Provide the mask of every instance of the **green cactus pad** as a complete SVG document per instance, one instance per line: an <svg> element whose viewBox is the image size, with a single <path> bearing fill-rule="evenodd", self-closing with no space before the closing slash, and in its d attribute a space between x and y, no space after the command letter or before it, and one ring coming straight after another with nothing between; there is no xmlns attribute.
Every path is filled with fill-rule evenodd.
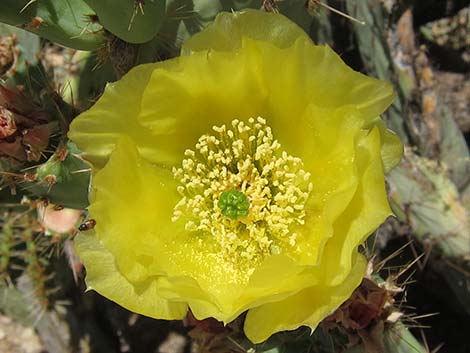
<svg viewBox="0 0 470 353"><path fill-rule="evenodd" d="M166 4L165 0L146 0L145 2L141 0L84 0L97 14L100 22L104 28L116 36L130 43L144 43L149 41L156 36L166 16L165 9Z"/></svg>
<svg viewBox="0 0 470 353"><path fill-rule="evenodd" d="M401 164L391 171L388 179L392 204L392 208L398 217L410 225L415 237L422 242L434 240L436 249L446 256L453 258L459 258L467 256L470 252L470 243L468 233L468 220L466 211L459 197L458 191L454 184L447 177L444 170L439 168L436 163L407 151Z"/></svg>
<svg viewBox="0 0 470 353"><path fill-rule="evenodd" d="M88 192L90 177L89 166L82 161L77 155L78 151L76 147L71 143L67 144L65 157L61 157L60 154L64 155L64 150L57 152L46 162L37 169L37 184L28 190L37 196L45 197L52 203L70 208L79 209L85 209L88 205L88 200L87 196Z"/></svg>
<svg viewBox="0 0 470 353"><path fill-rule="evenodd" d="M92 21L92 18L95 14L91 8L82 0L37 0L33 2L26 0L3 0L0 15L0 22L20 27L59 44L81 50L93 50L98 48L103 44L104 40L100 26Z"/></svg>

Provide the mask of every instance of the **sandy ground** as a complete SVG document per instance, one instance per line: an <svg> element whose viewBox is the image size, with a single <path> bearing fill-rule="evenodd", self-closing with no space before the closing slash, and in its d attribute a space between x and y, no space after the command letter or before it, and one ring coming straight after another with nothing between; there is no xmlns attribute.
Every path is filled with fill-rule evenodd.
<svg viewBox="0 0 470 353"><path fill-rule="evenodd" d="M12 321L9 317L0 315L0 353L39 353L44 352L42 344L33 329L25 327Z"/></svg>

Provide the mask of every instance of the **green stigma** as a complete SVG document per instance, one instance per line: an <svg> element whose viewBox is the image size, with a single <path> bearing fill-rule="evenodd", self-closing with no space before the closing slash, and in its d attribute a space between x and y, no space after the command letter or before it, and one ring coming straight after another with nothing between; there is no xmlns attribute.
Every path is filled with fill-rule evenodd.
<svg viewBox="0 0 470 353"><path fill-rule="evenodd" d="M221 193L220 198L218 202L218 206L221 210L223 215L232 219L236 219L239 217L245 216L248 214L249 206L249 200L245 194L241 192L234 189L229 190Z"/></svg>

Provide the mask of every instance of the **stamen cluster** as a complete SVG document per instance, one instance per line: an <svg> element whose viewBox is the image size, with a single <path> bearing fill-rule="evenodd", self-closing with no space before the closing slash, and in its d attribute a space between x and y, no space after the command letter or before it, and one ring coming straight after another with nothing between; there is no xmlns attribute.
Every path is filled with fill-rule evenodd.
<svg viewBox="0 0 470 353"><path fill-rule="evenodd" d="M174 176L181 184L177 189L182 197L174 209L173 222L181 218L185 221L186 230L196 233L200 236L212 236L220 246L222 254L235 260L242 258L251 261L261 260L266 255L279 253L286 247L295 250L297 233L292 231L293 225L304 225L305 205L313 186L309 179L311 174L303 170L303 163L301 159L290 155L281 149L280 143L274 139L271 129L262 117L248 119L248 123L233 119L231 130L224 125L213 128L215 135L202 135L196 144L195 151L186 149L182 167L173 169ZM244 194L249 202L248 212L239 217L226 217L220 207L220 196L232 190Z"/></svg>

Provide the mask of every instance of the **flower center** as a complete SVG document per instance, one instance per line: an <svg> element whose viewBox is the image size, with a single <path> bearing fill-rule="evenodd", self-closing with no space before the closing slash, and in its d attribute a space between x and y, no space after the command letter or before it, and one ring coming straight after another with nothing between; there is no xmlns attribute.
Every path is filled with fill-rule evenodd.
<svg viewBox="0 0 470 353"><path fill-rule="evenodd" d="M271 129L263 118L249 119L247 123L233 119L230 130L225 125L213 127L214 134L201 136L195 146L195 150L187 150L181 168L174 168L172 172L181 185L177 189L182 197L174 209L173 220L184 219L186 229L202 237L211 236L220 245L221 251L227 258L257 261L270 254L276 254L288 249L295 251L298 235L295 231L296 226L304 224L306 202L312 189L310 174L303 169L303 163L301 159L288 154L274 138Z"/></svg>

